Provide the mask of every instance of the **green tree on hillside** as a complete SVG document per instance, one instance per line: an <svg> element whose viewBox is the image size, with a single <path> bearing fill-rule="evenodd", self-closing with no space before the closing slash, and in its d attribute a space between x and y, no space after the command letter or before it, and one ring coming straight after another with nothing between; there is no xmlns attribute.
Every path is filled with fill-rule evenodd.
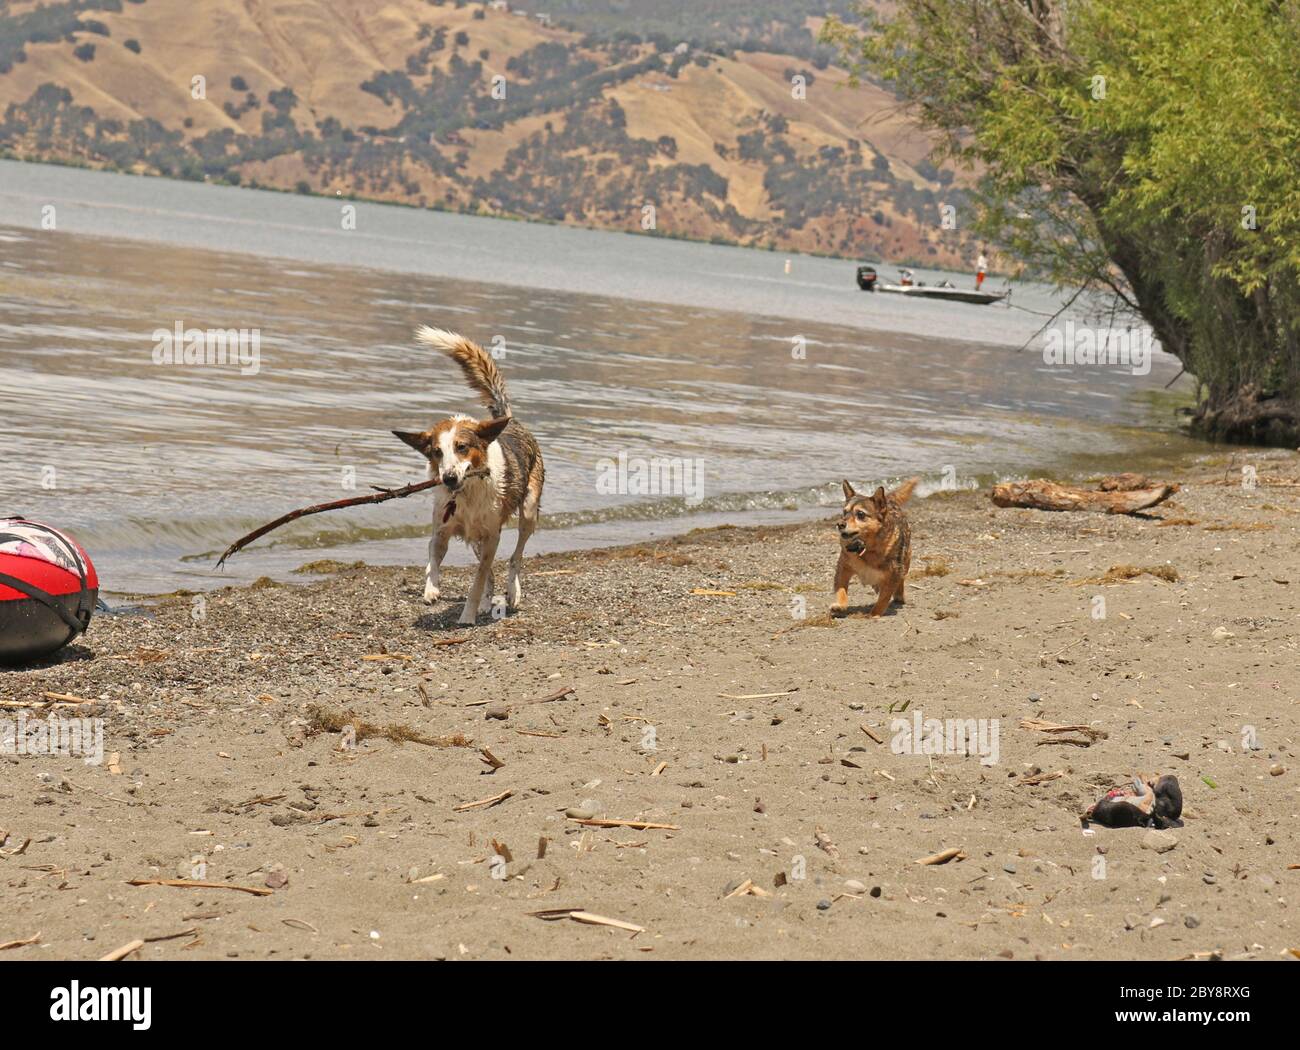
<svg viewBox="0 0 1300 1050"><path fill-rule="evenodd" d="M863 12L860 26L829 21L822 37L840 46L859 74L883 79L941 140L938 153L982 173L977 232L1062 285L1106 291L1145 321L1200 385L1193 427L1207 437L1294 445L1300 438L1300 75L1300 0L1180 0L1176 3L1079 0L899 0L891 18Z"/></svg>

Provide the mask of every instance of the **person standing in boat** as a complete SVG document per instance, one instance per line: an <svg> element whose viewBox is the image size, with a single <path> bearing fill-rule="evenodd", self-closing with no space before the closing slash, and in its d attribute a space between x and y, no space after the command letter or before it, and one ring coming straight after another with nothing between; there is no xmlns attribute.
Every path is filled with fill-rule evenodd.
<svg viewBox="0 0 1300 1050"><path fill-rule="evenodd" d="M979 291L986 276L988 261L984 249L981 248L977 261L977 270L975 284L975 289Z"/></svg>

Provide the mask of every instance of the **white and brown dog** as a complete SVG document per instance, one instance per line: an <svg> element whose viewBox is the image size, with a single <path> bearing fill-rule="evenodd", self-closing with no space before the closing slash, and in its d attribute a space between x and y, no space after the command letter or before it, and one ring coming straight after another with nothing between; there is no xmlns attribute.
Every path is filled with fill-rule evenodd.
<svg viewBox="0 0 1300 1050"><path fill-rule="evenodd" d="M456 414L419 433L396 431L392 433L426 457L431 478L441 478L442 484L434 489L433 521L423 598L432 605L440 596L440 568L452 537L461 537L474 551L478 559L477 572L459 620L460 624L475 624L478 613L492 611L494 596L493 564L502 530L512 516L518 515L518 539L510 560L505 605L516 609L522 596L519 577L525 544L537 525L545 471L540 449L529 431L513 419L504 381L491 356L482 347L458 334L424 326L416 331L416 340L446 354L459 365L469 384L488 408L491 418L482 421Z"/></svg>

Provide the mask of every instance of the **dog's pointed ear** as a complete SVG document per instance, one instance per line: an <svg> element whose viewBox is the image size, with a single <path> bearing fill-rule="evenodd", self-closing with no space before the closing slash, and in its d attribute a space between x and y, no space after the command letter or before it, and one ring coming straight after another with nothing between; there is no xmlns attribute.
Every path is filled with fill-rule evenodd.
<svg viewBox="0 0 1300 1050"><path fill-rule="evenodd" d="M874 506L878 512L883 512L887 506L887 499L884 487L880 485L872 496L872 501Z"/></svg>
<svg viewBox="0 0 1300 1050"><path fill-rule="evenodd" d="M856 493L849 481L846 478L842 483L845 501L851 499L856 495Z"/></svg>
<svg viewBox="0 0 1300 1050"><path fill-rule="evenodd" d="M429 433L406 432L394 430L393 434L402 441L422 454L427 455L431 445L431 439Z"/></svg>
<svg viewBox="0 0 1300 1050"><path fill-rule="evenodd" d="M475 428L478 435L485 443L490 443L498 438L511 421L511 416L502 416L478 423Z"/></svg>

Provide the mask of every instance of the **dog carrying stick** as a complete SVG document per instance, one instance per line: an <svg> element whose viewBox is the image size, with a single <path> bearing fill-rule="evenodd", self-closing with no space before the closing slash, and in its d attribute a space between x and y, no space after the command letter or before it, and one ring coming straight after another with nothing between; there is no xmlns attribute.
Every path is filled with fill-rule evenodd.
<svg viewBox="0 0 1300 1050"><path fill-rule="evenodd" d="M239 539L226 549L215 565L219 569L229 557L254 541L283 525L303 517L327 511L367 504L378 504L392 499L403 498L439 486L442 482L440 477L392 489L381 489L372 495L348 498L298 509L265 524ZM466 476L488 476L487 470L467 472Z"/></svg>

